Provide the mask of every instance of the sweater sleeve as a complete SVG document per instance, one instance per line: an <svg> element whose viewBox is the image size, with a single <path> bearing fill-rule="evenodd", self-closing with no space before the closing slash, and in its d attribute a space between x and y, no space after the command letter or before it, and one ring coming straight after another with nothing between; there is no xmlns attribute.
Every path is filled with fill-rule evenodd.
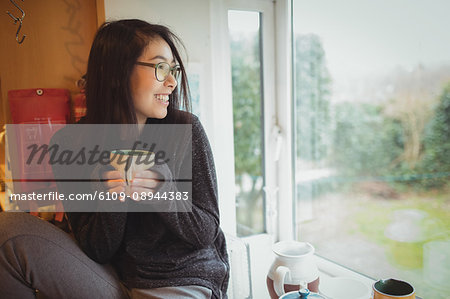
<svg viewBox="0 0 450 299"><path fill-rule="evenodd" d="M192 212L170 212L160 213L160 217L166 225L175 235L195 248L203 248L208 246L214 242L220 231L219 226L219 216L216 173L211 148L203 127L197 118L193 116L192 133L192 160L185 163L192 163Z"/></svg>
<svg viewBox="0 0 450 299"><path fill-rule="evenodd" d="M110 261L119 248L122 242L124 234L127 217L127 213L121 212L70 212L72 213L67 213L68 219L73 232L81 248L90 258L99 263L106 263Z"/></svg>
<svg viewBox="0 0 450 299"><path fill-rule="evenodd" d="M92 259L99 263L108 263L118 250L123 241L126 226L127 216L127 212L108 212L108 210L115 210L119 207L126 211L126 202L116 202L108 202L108 205L103 205L99 212L95 212L67 213L69 222L73 233L83 251ZM103 171L112 170L114 168L106 166L107 167L96 167L91 176L93 183L91 183L92 189L102 192L107 192L102 182L97 181Z"/></svg>
<svg viewBox="0 0 450 299"><path fill-rule="evenodd" d="M127 218L126 212L104 212L109 208L116 210L111 206L102 205L101 213L97 202L65 202L64 206L71 229L82 250L92 259L100 263L107 263L114 256L121 244L123 239ZM68 173L68 169L61 165L55 164L52 168L56 180L58 191L65 194L66 198L70 194L74 194L93 193L93 190L104 191L102 184L79 184L75 181L68 183L63 183L57 178L63 178L67 179ZM71 146L74 137L63 129L52 138L51 144L58 144L63 149L73 149L77 147ZM97 166L93 169L86 166L85 173L69 173L73 179L76 179L88 177L94 178L94 176L100 177L100 170ZM89 207L85 212L73 212L74 206L82 204ZM117 205L125 203L118 202L112 204ZM90 176L86 172L90 172Z"/></svg>

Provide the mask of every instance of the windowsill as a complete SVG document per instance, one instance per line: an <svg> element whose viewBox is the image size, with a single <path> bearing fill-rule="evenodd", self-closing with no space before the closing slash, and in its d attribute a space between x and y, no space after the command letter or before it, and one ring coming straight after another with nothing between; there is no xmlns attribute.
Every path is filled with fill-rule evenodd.
<svg viewBox="0 0 450 299"><path fill-rule="evenodd" d="M376 280L342 266L326 259L322 257L316 255L316 259L317 265L319 269L321 281L326 280L330 278L337 277L348 277L356 279L360 281L366 285L371 289L373 284ZM416 296L417 299L421 299L421 297Z"/></svg>
<svg viewBox="0 0 450 299"><path fill-rule="evenodd" d="M373 279L342 266L326 259L316 255L316 259L317 265L319 269L321 280L322 278L326 279L336 277L348 277L356 279L362 282L366 285L371 289L373 284L376 280Z"/></svg>

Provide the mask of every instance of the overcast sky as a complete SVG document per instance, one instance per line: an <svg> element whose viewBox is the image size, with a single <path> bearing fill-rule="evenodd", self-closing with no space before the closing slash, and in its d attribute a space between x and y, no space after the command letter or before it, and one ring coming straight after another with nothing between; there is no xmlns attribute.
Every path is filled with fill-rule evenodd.
<svg viewBox="0 0 450 299"><path fill-rule="evenodd" d="M343 1L329 0L294 0L294 32L299 33L315 33L321 37L327 57L329 70L336 76L340 75L359 76L363 73L386 71L398 66L410 69L420 63L428 66L446 63L450 63L450 0L347 0Z"/></svg>
<svg viewBox="0 0 450 299"><path fill-rule="evenodd" d="M327 66L332 78L333 84L332 88L333 94L332 99L358 100L370 84L391 73L394 69L412 70L420 64L428 69L438 66L447 65L450 71L450 0L297 0L293 0L294 6L293 16L294 26L294 34L305 34L314 33L320 37L325 51ZM258 13L252 12L233 11L229 13L229 27L232 32L256 32L259 28Z"/></svg>

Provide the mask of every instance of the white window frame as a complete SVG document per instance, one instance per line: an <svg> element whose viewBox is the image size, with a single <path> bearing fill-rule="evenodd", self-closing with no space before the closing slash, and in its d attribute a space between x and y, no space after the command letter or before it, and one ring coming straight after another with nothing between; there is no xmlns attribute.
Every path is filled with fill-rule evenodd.
<svg viewBox="0 0 450 299"><path fill-rule="evenodd" d="M276 162L273 153L276 149L276 142L273 141L277 123L276 106L275 73L275 58L274 26L274 5L272 0L248 0L244 1L234 0L226 0L226 10L238 10L253 11L261 13L262 17L260 21L262 35L261 42L262 55L261 59L262 63L262 87L263 111L264 121L263 126L264 138L263 142L264 146L264 180L265 184L263 188L265 196L265 219L266 225L265 229L268 234L276 234L276 225L274 217L276 214L277 189L278 191L277 180Z"/></svg>
<svg viewBox="0 0 450 299"><path fill-rule="evenodd" d="M281 148L280 159L277 166L278 186L278 205L277 212L279 216L277 219L277 231L275 235L276 240L295 240L294 229L295 222L294 195L293 153L292 149L293 135L293 124L292 113L293 109L292 68L292 25L291 0L277 0L275 4L276 55L275 59L276 63L276 79L277 93L276 97L278 125L280 129L283 142Z"/></svg>
<svg viewBox="0 0 450 299"><path fill-rule="evenodd" d="M275 81L276 76L275 61L275 38L274 2L270 0L249 0L245 1L233 0L211 0L211 17L212 21L211 35L212 39L211 44L213 63L212 70L219 70L212 79L216 97L214 102L213 113L215 117L213 124L214 135L222 137L216 139L216 153L220 153L220 157L216 157L216 168L221 170L218 174L220 206L221 212L221 224L225 232L236 235L235 190L234 157L234 148L232 96L230 47L228 29L228 10L240 10L253 11L262 13L262 53L264 120L264 164L265 184L264 189L265 193L266 229L267 233L276 236L278 224L276 220L278 201L278 168L272 152L276 151L277 146L281 146L281 139L277 137L278 128L277 119L277 93ZM273 142L278 139L279 143Z"/></svg>

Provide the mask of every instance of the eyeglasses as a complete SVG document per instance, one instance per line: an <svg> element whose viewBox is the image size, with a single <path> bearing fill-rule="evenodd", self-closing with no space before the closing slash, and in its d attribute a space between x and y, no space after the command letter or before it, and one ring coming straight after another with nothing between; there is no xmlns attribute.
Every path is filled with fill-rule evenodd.
<svg viewBox="0 0 450 299"><path fill-rule="evenodd" d="M169 67L171 66L166 62L161 62L156 64L143 62L136 62L136 64L155 68L155 75L157 80L161 82L164 82L170 74L177 80L181 72L181 68L178 64L173 67Z"/></svg>

